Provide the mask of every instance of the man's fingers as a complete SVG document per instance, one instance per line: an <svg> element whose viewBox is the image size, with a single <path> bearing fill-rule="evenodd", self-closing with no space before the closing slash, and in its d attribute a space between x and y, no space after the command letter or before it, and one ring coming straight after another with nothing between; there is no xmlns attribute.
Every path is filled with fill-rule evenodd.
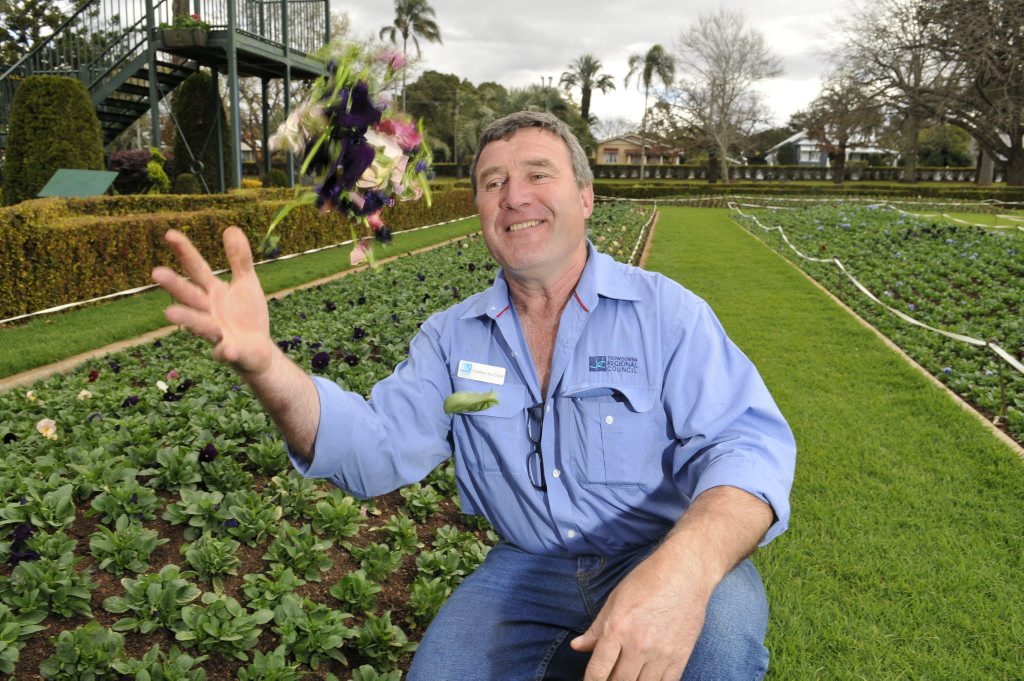
<svg viewBox="0 0 1024 681"><path fill-rule="evenodd" d="M177 301L182 304L200 311L209 312L209 299L205 291L167 267L159 266L152 271L151 279L167 292Z"/></svg>
<svg viewBox="0 0 1024 681"><path fill-rule="evenodd" d="M221 341L221 332L209 314L192 309L183 305L172 305L166 309L165 315L171 323L186 327L192 334L205 338L215 344Z"/></svg>
<svg viewBox="0 0 1024 681"><path fill-rule="evenodd" d="M215 278L209 265L192 243L183 233L177 230L171 229L165 233L165 240L172 249L188 275L200 287L208 290Z"/></svg>
<svg viewBox="0 0 1024 681"><path fill-rule="evenodd" d="M572 649L578 652L592 652L596 643L598 638L592 629L588 629L585 633L571 640L570 643Z"/></svg>
<svg viewBox="0 0 1024 681"><path fill-rule="evenodd" d="M232 272L233 276L250 273L253 269L253 263L252 252L247 238L244 232L236 226L230 226L223 232L223 241L225 250Z"/></svg>
<svg viewBox="0 0 1024 681"><path fill-rule="evenodd" d="M594 648L592 656L586 670L584 681L605 681L610 678L621 652L621 647L616 643L601 641Z"/></svg>

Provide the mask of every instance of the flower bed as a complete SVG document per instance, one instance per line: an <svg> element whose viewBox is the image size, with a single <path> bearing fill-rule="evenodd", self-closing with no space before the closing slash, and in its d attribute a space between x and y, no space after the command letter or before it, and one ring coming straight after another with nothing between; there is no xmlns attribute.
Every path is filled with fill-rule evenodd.
<svg viewBox="0 0 1024 681"><path fill-rule="evenodd" d="M407 666L415 641L453 587L481 561L496 538L483 519L460 514L451 463L439 467L424 482L363 503L322 482L305 480L289 468L279 436L249 390L224 366L211 361L208 345L183 333L149 345L92 362L0 399L0 675L77 679L94 670L101 679L148 670L153 678L226 679L295 679L314 670L317 678L395 678ZM410 340L427 315L488 286L497 270L479 237L472 238L272 302L272 334L299 365L363 394L405 356ZM591 237L629 254L649 217L643 209L604 204L596 210ZM157 676L161 666L178 674ZM171 657L172 646L185 652Z"/></svg>
<svg viewBox="0 0 1024 681"><path fill-rule="evenodd" d="M778 231L766 231L756 224L754 216L766 227L781 226L791 243L805 255L817 258L838 258L855 278L882 302L932 327L995 343L1021 362L1024 358L1024 233L1017 230L993 230L955 224L940 218L915 216L877 207L831 204L792 210L745 210L751 217L739 217L742 224L829 289L938 378L1020 442L1024 442L1024 376L993 352L911 325L870 300L832 263L811 262L798 256L781 241Z"/></svg>

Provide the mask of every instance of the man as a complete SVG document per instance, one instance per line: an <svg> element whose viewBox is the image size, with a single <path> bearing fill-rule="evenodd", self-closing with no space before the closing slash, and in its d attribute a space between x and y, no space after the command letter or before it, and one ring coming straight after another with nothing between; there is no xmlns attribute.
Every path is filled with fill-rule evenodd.
<svg viewBox="0 0 1024 681"><path fill-rule="evenodd" d="M159 267L152 277L178 300L166 317L213 342L215 358L231 363L263 402L289 443L293 465L306 476L327 478L357 496L374 496L420 479L454 451L459 492L465 512L485 514L503 538L479 568L459 586L427 630L408 674L413 681L480 679L749 679L764 676L768 655L763 645L768 609L760 578L747 556L786 528L795 454L792 434L749 360L730 342L705 303L666 278L619 264L593 250L584 233L593 205L592 177L585 154L566 126L548 114L521 112L495 122L483 133L471 174L484 239L502 270L491 288L429 318L411 344L409 358L374 388L369 402L319 377L312 379L282 354L269 336L267 311L243 233L229 228L223 237L234 277L230 285L220 282L184 236L173 231L166 237L195 283ZM483 411L446 416L442 403L453 391L496 391L499 404Z"/></svg>

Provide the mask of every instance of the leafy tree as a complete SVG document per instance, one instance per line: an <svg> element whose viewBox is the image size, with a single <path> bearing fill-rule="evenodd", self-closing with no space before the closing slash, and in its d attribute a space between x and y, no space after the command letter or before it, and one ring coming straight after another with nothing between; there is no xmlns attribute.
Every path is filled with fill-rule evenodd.
<svg viewBox="0 0 1024 681"><path fill-rule="evenodd" d="M103 170L104 166L101 128L90 98L83 84L75 79L56 76L30 76L22 82L15 94L9 126L8 149L3 181L3 199L6 204L12 204L35 197L54 173L59 168Z"/></svg>
<svg viewBox="0 0 1024 681"><path fill-rule="evenodd" d="M580 114L583 119L589 122L592 91L596 89L605 93L616 88L612 76L600 73L602 66L601 62L590 53L581 55L569 65L569 69L561 74L559 84L568 92L573 88L579 88L581 93L580 106Z"/></svg>
<svg viewBox="0 0 1024 681"><path fill-rule="evenodd" d="M221 98L212 93L212 78L208 72L200 70L188 77L175 92L172 108L178 127L175 137L172 170L173 177L186 172L195 175L207 192L219 191L222 181L227 187L227 179L230 175L230 162L229 135L225 110ZM225 161L224 174L218 174L217 132L218 123L222 131L222 157Z"/></svg>
<svg viewBox="0 0 1024 681"><path fill-rule="evenodd" d="M419 57L420 53L419 37L430 42L442 43L441 32L439 27L434 19L435 11L425 0L395 0L395 17L393 25L383 27L379 34L381 38L387 37L392 43L397 44L398 35L402 37L403 55L408 58L408 41L411 37ZM405 75L403 72L402 95L402 107L405 111Z"/></svg>
<svg viewBox="0 0 1024 681"><path fill-rule="evenodd" d="M624 86L628 86L630 79L635 76L638 89L642 86L644 93L644 112L641 124L641 136L646 135L649 106L649 95L652 85L659 80L666 88L671 85L675 77L675 62L672 56L659 44L654 44L645 54L632 54L627 61L629 70L624 81ZM640 177L644 176L645 154L641 154L641 160Z"/></svg>
<svg viewBox="0 0 1024 681"><path fill-rule="evenodd" d="M920 155L919 160L923 165L943 167L970 166L974 163L972 156L969 150L970 136L967 132L955 126L946 124L922 129L919 135Z"/></svg>
<svg viewBox="0 0 1024 681"><path fill-rule="evenodd" d="M758 30L749 26L743 14L723 9L713 14L700 15L694 24L684 31L675 42L676 61L685 72L669 94L676 111L692 128L701 132L711 159L716 160L722 177L727 178L729 154L738 152L740 143L758 126L767 122L768 112L761 96L754 88L757 81L781 74L780 61L768 50L763 34ZM718 173L712 172L708 174L713 182Z"/></svg>
<svg viewBox="0 0 1024 681"><path fill-rule="evenodd" d="M0 57L0 65L12 65L29 52L32 47L44 37L50 35L64 21L67 4L58 0L0 0Z"/></svg>

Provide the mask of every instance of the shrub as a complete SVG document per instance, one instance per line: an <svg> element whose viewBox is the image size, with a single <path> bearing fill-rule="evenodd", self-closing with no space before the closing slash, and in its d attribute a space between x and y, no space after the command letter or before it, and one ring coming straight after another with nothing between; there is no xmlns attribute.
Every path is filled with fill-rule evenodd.
<svg viewBox="0 0 1024 681"><path fill-rule="evenodd" d="M255 189L260 188L264 185L259 179L253 178L243 178L241 181L241 189Z"/></svg>
<svg viewBox="0 0 1024 681"><path fill-rule="evenodd" d="M119 173L113 184L114 189L120 194L136 194L145 192L149 186L148 166L151 155L148 150L138 149L113 152L110 157L108 166L110 170Z"/></svg>
<svg viewBox="0 0 1024 681"><path fill-rule="evenodd" d="M177 175L174 182L173 193L178 194L198 194L203 193L199 183L195 176L189 172L184 172Z"/></svg>
<svg viewBox="0 0 1024 681"><path fill-rule="evenodd" d="M29 76L17 89L11 111L8 135L8 150L4 171L3 198L6 204L14 204L36 196L57 169L61 168L102 170L104 166L102 134L99 122L85 86L76 79L54 76Z"/></svg>
<svg viewBox="0 0 1024 681"><path fill-rule="evenodd" d="M288 180L287 173L283 170L276 168L274 168L267 172L263 179L263 187L288 187Z"/></svg>
<svg viewBox="0 0 1024 681"><path fill-rule="evenodd" d="M178 88L174 96L173 111L179 126L175 138L173 157L173 175L189 172L204 180L206 189L211 192L219 191L222 181L227 185L231 155L228 142L230 138L224 106L219 96L211 99L212 79L207 71L198 71L187 78ZM218 121L222 132L222 157L226 161L223 176L218 173L217 127Z"/></svg>
<svg viewBox="0 0 1024 681"><path fill-rule="evenodd" d="M157 193L167 193L170 188L170 180L164 169L164 165L167 159L162 155L158 149L150 147L150 158L147 164L147 176L150 191Z"/></svg>

